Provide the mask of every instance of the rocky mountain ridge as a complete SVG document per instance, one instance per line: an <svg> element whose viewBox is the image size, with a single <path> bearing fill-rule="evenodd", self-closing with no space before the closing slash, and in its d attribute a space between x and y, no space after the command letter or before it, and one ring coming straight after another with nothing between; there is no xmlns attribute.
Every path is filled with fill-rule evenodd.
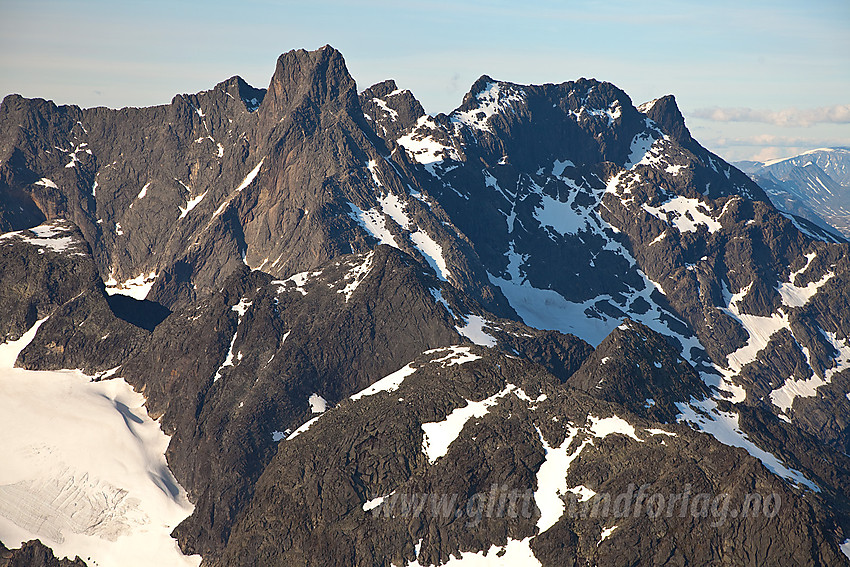
<svg viewBox="0 0 850 567"><path fill-rule="evenodd" d="M201 94L176 96L170 105L148 109L85 110L9 95L0 108L0 227L0 252L5 258L0 299L11 315L0 332L9 341L48 317L17 363L31 369L81 368L95 375L120 376L146 395L148 411L172 437L167 462L196 507L174 533L184 552L203 555L205 564L441 564L465 554L520 555L533 564L617 564L715 561L835 564L850 530L850 429L850 318L847 245L804 219L779 213L759 185L693 140L671 95L637 106L617 87L590 79L535 87L481 77L452 114L429 117L411 93L386 80L359 93L338 51L328 48L282 54L267 90L253 88L236 76ZM741 519L719 526L698 519L640 518L616 525L562 514L572 485L580 496L624 491L631 477L673 492L687 483L742 498L753 487L777 493L787 505L773 519ZM535 493L530 517L488 519L464 530L461 516L381 521L381 504L389 494L461 494L463 503L494 485ZM429 442L431 427L465 408L477 408L440 452ZM567 457L563 489L546 492L546 470Z"/></svg>

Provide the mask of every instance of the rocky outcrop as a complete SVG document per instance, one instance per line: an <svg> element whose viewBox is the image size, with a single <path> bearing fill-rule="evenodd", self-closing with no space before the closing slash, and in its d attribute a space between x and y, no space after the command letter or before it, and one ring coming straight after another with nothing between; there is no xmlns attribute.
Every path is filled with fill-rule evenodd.
<svg viewBox="0 0 850 567"><path fill-rule="evenodd" d="M602 402L566 387L534 365L475 348L464 356L444 349L417 358L398 389L342 402L295 438L285 440L259 480L251 504L235 528L222 558L207 556L209 565L291 564L319 565L328 563L360 565L439 564L462 554L515 557L515 548L531 549L541 565L585 564L630 564L647 560L704 563L727 560L745 564L758 556L758 561L824 564L840 560L827 532L808 529L824 520L819 506L796 493L741 450L732 449L682 426L665 426L634 416L619 405ZM780 513L737 518L751 489L782 502ZM722 493L729 513L697 513L670 498L715 498ZM483 408L458 429L437 433L447 418L478 402ZM550 494L552 478L548 476L558 450L574 458L552 470L571 491ZM783 528L789 539L780 545L767 536ZM452 442L435 447L440 434L448 435ZM606 429L616 422L617 432Z"/></svg>
<svg viewBox="0 0 850 567"><path fill-rule="evenodd" d="M703 399L710 394L710 390L694 370L664 338L643 325L627 320L609 335L566 382L570 386L597 398L621 404L634 414L663 423L675 423L676 417L680 412L675 404L689 402L692 398Z"/></svg>
<svg viewBox="0 0 850 567"><path fill-rule="evenodd" d="M197 507L194 514L176 529L185 551L209 555L226 543L230 528L277 446L274 438L308 420L312 414L311 396L320 396L330 407L396 370L426 350L470 341L463 333L470 317L479 317L494 329L482 335L493 342L521 343L531 356L562 370L577 366L587 347L580 339L536 331L515 322L500 320L428 272L411 257L389 246L380 246L368 254L341 256L338 260L281 281L265 273L245 269L232 275L221 292L189 308L175 312L154 329L146 348L126 361L117 373L146 394L149 414L162 418L163 428L174 436L168 450L169 464ZM553 352L567 355L557 360Z"/></svg>
<svg viewBox="0 0 850 567"><path fill-rule="evenodd" d="M77 228L69 221L51 221L28 230L3 235L0 239L0 260L4 267L0 282L0 306L6 314L0 330L7 340L15 340L39 320L44 320L35 338L18 357L19 365L32 369L76 368L95 374L118 366L145 341L152 326L168 313L159 306L146 304L125 296L108 297L96 271L88 246Z"/></svg>
<svg viewBox="0 0 850 567"><path fill-rule="evenodd" d="M0 566L5 567L85 567L86 563L78 557L73 560L56 558L51 550L39 541L35 540L24 543L21 548L9 550L0 541Z"/></svg>

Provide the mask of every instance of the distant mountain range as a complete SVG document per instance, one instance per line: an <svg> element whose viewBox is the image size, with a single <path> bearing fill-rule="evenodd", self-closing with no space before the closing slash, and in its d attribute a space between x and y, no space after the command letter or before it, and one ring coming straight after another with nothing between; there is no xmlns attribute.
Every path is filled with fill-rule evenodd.
<svg viewBox="0 0 850 567"><path fill-rule="evenodd" d="M838 233L845 238L850 238L850 148L823 148L805 152L797 156L765 162L744 161L734 163L764 189L775 206L781 210L808 219L821 227Z"/></svg>
<svg viewBox="0 0 850 567"><path fill-rule="evenodd" d="M236 77L153 108L85 109L10 94L0 105L0 402L0 565L60 565L55 556L77 556L89 566L175 564L223 567L269 565L839 565L850 552L850 245L820 225L776 209L762 186L694 140L672 95L638 105L613 84L590 79L526 86L481 76L451 114L427 115L412 93L387 80L360 91L337 50L328 47L281 54L267 90ZM775 179L810 171L834 192L840 182L837 151L826 162L767 165ZM142 454L137 463L109 457L130 445ZM87 425L108 441L80 446Z"/></svg>

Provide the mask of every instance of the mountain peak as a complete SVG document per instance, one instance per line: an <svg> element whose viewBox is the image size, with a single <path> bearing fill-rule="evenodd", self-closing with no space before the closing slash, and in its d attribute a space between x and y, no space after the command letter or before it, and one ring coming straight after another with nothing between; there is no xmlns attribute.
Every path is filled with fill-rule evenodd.
<svg viewBox="0 0 850 567"><path fill-rule="evenodd" d="M464 97L459 110L467 110L478 106L478 98L481 93L488 89L490 84L499 83L489 76L485 74L480 76L471 86L470 89Z"/></svg>
<svg viewBox="0 0 850 567"><path fill-rule="evenodd" d="M691 397L702 398L710 393L698 374L678 353L664 337L639 322L626 318L623 323L612 331L585 361L579 370L568 379L567 384L599 398L623 404L632 412L664 422L673 422L678 412L674 403L688 401Z"/></svg>
<svg viewBox="0 0 850 567"><path fill-rule="evenodd" d="M674 95L670 94L664 96L649 103L641 105L640 110L661 127L662 131L682 146L690 148L695 142L686 126L684 117L679 109Z"/></svg>
<svg viewBox="0 0 850 567"><path fill-rule="evenodd" d="M360 105L366 118L378 134L388 139L396 140L407 131L415 126L419 118L425 115L425 110L420 103L408 89L399 89L395 81L391 79L387 79L368 88L360 94Z"/></svg>
<svg viewBox="0 0 850 567"><path fill-rule="evenodd" d="M345 107L357 100L356 85L347 68L342 54L331 46L327 45L314 51L293 50L283 54L278 58L275 70L266 95L260 107L262 113L282 116L291 109L307 101L317 106L335 102Z"/></svg>
<svg viewBox="0 0 850 567"><path fill-rule="evenodd" d="M242 77L236 75L216 85L215 90L220 89L232 97L238 100L242 100L249 112L253 112L259 107L265 96L267 90L254 87L246 82Z"/></svg>
<svg viewBox="0 0 850 567"><path fill-rule="evenodd" d="M367 93L375 97L385 97L398 90L397 83L392 79L387 79L373 85L364 91L364 94Z"/></svg>

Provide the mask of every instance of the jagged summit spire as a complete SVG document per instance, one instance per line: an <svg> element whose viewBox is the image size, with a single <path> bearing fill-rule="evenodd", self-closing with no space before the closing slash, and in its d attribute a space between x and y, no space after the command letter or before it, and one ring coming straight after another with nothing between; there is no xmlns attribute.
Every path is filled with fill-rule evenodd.
<svg viewBox="0 0 850 567"><path fill-rule="evenodd" d="M293 50L283 54L278 58L274 74L270 82L267 94L260 109L261 113L283 114L289 109L308 99L319 106L337 99L343 106L356 102L357 98L356 85L347 68L342 54L329 45L313 51Z"/></svg>
<svg viewBox="0 0 850 567"><path fill-rule="evenodd" d="M674 95L668 94L656 100L641 106L641 110L651 119L657 123L665 133L678 143L686 147L688 147L695 143L685 123L684 117L679 109Z"/></svg>

